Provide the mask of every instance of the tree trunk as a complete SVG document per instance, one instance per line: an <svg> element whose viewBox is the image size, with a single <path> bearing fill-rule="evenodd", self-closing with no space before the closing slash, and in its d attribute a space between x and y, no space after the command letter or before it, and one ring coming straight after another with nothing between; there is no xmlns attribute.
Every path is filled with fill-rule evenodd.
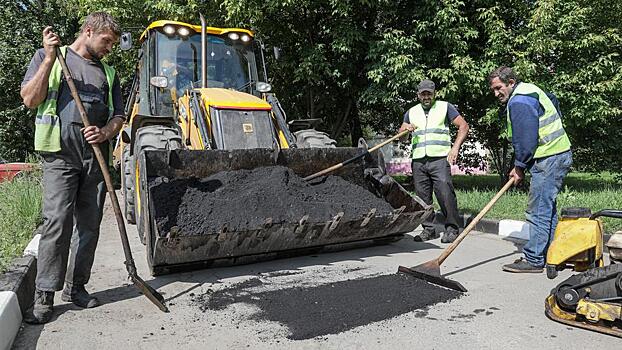
<svg viewBox="0 0 622 350"><path fill-rule="evenodd" d="M362 131L359 115L359 110L354 102L352 109L351 116L350 128L352 147L357 147L359 139L363 136Z"/></svg>
<svg viewBox="0 0 622 350"><path fill-rule="evenodd" d="M354 102L352 99L348 99L348 103L345 111L341 118L339 119L335 125L331 134L331 138L336 139L338 139L349 116L352 109L353 104L354 106Z"/></svg>

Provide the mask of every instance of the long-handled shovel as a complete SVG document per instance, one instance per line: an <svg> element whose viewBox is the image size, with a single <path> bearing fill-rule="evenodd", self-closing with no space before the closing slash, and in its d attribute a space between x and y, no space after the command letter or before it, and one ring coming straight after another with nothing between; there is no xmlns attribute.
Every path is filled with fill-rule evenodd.
<svg viewBox="0 0 622 350"><path fill-rule="evenodd" d="M136 287L152 302L163 312L168 312L168 308L164 304L164 297L138 276L131 252L124 221L108 168L101 149L98 144L91 144L102 172L108 192L110 196L117 222L119 230L125 257L125 263L129 276ZM65 60L59 47L56 47L56 54L69 87L72 96L75 101L81 116L82 121L85 127L90 126L85 110L74 83L70 72L66 64Z"/></svg>
<svg viewBox="0 0 622 350"><path fill-rule="evenodd" d="M308 181L329 173L342 167L346 165L356 161L364 157L364 156L373 152L387 144L401 137L409 132L409 130L405 130L392 137L373 147L369 149L365 152L359 155L325 169L308 176L302 180Z"/></svg>
<svg viewBox="0 0 622 350"><path fill-rule="evenodd" d="M422 264L412 267L399 266L398 272L408 273L416 277L441 286L463 292L468 291L460 283L441 276L440 271L440 266L445 260L456 248L466 236L476 225L480 220L492 207L496 202L514 183L514 178L511 178L504 186L490 201L479 213L455 240L455 241L442 252L439 257Z"/></svg>

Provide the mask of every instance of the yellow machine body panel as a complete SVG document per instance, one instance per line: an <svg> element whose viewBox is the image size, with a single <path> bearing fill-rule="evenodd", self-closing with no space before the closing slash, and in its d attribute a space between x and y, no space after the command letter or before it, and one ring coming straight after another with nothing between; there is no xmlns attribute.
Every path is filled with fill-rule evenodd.
<svg viewBox="0 0 622 350"><path fill-rule="evenodd" d="M558 266L566 264L574 264L577 271L583 271L592 263L602 258L603 246L603 228L600 219L592 220L588 218L563 218L558 223L553 241L549 247L546 258L547 265L554 265ZM593 253L590 257L589 251L592 249Z"/></svg>
<svg viewBox="0 0 622 350"><path fill-rule="evenodd" d="M201 25L196 25L190 24L183 22L168 20L159 20L151 23L143 32L140 37L140 41L142 41L146 38L148 31L154 29L163 27L167 25L180 26L186 27L192 30L197 33L201 33ZM253 32L249 30L240 28L229 28L207 27L206 30L208 34L219 35L226 34L232 32L248 34L252 37L254 36Z"/></svg>
<svg viewBox="0 0 622 350"><path fill-rule="evenodd" d="M186 146L190 149L206 149L206 145L209 144L213 136L212 123L210 116L211 108L223 110L256 111L272 111L271 105L265 100L249 94L229 89L217 88L211 88L199 88L192 90L200 95L201 103L204 109L207 133L209 140L204 140L202 134L199 129L194 110L192 107L192 98L190 94L186 94L179 98L177 104L177 110L178 122L182 131ZM288 149L289 145L283 131L279 128L276 122L274 114L270 112L281 149Z"/></svg>
<svg viewBox="0 0 622 350"><path fill-rule="evenodd" d="M194 119L195 117L191 111L190 102L190 96L185 93L178 101L178 122L182 131L184 142L188 149L192 149L196 150L205 148L205 142L209 143L209 140L203 140L199 131L198 125ZM209 117L207 119L208 130L211 130Z"/></svg>
<svg viewBox="0 0 622 350"><path fill-rule="evenodd" d="M203 101L206 107L210 107L230 109L245 109L249 110L251 109L255 110L259 109L264 110L271 110L271 105L264 100L253 95L229 89L217 88L207 88L196 89L200 92Z"/></svg>
<svg viewBox="0 0 622 350"><path fill-rule="evenodd" d="M622 319L622 305L604 302L599 302L583 299L581 299L578 304L577 309L577 314L583 315L586 319L592 322L597 322L602 320L613 321Z"/></svg>

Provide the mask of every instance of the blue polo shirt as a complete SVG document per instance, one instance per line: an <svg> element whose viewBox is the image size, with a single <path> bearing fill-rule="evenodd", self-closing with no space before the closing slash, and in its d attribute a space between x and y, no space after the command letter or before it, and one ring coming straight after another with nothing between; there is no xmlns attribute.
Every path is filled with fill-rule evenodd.
<svg viewBox="0 0 622 350"><path fill-rule="evenodd" d="M545 113L537 98L525 95L516 95L510 101L507 106L510 112L510 117L512 129L512 141L515 157L515 166L525 169L532 168L535 153L538 146L539 134L538 135L539 125L539 118ZM559 107L559 102L553 94L547 92L547 96L551 99L561 118L562 114Z"/></svg>

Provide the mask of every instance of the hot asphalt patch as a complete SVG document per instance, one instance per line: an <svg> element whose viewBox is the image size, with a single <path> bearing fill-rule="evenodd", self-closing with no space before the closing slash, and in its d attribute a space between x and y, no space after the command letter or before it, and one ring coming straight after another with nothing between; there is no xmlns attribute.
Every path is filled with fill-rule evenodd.
<svg viewBox="0 0 622 350"><path fill-rule="evenodd" d="M287 326L290 332L289 339L296 340L307 339L330 334L335 334L375 322L386 320L416 310L424 310L434 304L446 302L460 296L459 292L439 287L404 274L392 274L320 285L312 287L299 287L261 292L262 281L255 278L223 290L207 292L192 299L202 311L221 310L234 303L247 303L257 306L261 311L252 317L253 319L275 321Z"/></svg>

